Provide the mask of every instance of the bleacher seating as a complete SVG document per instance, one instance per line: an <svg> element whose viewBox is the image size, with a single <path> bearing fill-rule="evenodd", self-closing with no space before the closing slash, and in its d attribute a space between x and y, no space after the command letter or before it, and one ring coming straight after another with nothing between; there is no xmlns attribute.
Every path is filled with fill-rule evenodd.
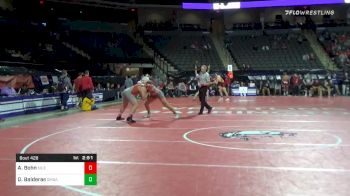
<svg viewBox="0 0 350 196"><path fill-rule="evenodd" d="M334 28L320 29L317 33L318 39L319 41L323 46L331 58L334 58L335 63L337 64L339 68L345 71L348 71L349 65L349 60L348 56L350 55L350 28L348 27L332 27Z"/></svg>
<svg viewBox="0 0 350 196"><path fill-rule="evenodd" d="M146 36L146 40L154 49L165 57L168 62L175 66L178 70L182 71L186 71L193 70L195 64L199 65L203 64L210 65L212 70L220 70L224 69L223 65L215 49L212 41L209 36L200 32L156 32Z"/></svg>
<svg viewBox="0 0 350 196"><path fill-rule="evenodd" d="M230 51L231 54L239 66L243 64L249 65L251 69L258 70L278 70L285 69L283 70L297 69L301 70L303 69L307 70L321 68L321 64L318 58L315 55L313 60L307 60L303 59L303 55L309 55L314 53L309 43L300 33L287 30L280 30L276 31L272 30L264 33L260 31L252 31L252 34L242 33L243 34L230 35L226 37L226 45ZM268 49L265 47L268 46Z"/></svg>
<svg viewBox="0 0 350 196"><path fill-rule="evenodd" d="M39 24L18 24L18 22L9 20L2 20L0 23L0 60L5 61L25 62L38 63L45 63L74 62L81 62L87 59L83 57L68 49L60 42L55 38L56 35L52 32L48 31L42 26Z"/></svg>
<svg viewBox="0 0 350 196"><path fill-rule="evenodd" d="M92 55L95 59L100 60L107 61L120 59L137 58L149 58L144 52L143 54L142 46L136 43L127 35L123 33L94 32L82 31L71 31L64 36L68 39L70 43L72 43Z"/></svg>

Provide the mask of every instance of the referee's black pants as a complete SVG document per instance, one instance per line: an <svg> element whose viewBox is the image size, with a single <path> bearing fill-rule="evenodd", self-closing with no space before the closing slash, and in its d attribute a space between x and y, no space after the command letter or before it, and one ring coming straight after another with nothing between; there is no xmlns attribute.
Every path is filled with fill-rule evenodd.
<svg viewBox="0 0 350 196"><path fill-rule="evenodd" d="M201 105L200 112L198 113L202 114L204 109L204 107L208 109L209 110L211 110L212 107L207 103L206 98L208 87L204 86L202 86L201 88L200 86L199 93L199 98Z"/></svg>
<svg viewBox="0 0 350 196"><path fill-rule="evenodd" d="M86 97L90 99L94 98L93 97L92 90L86 89L88 90L83 90L81 94L82 98L82 100Z"/></svg>

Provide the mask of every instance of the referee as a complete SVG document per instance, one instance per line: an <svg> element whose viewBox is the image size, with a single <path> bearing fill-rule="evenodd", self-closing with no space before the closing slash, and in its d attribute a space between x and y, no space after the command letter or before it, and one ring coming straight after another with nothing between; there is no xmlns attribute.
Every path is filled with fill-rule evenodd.
<svg viewBox="0 0 350 196"><path fill-rule="evenodd" d="M208 72L207 74L207 67L206 65L202 65L201 68L201 70L199 74L197 72L197 68L196 71L196 77L198 81L199 91L199 99L201 103L201 107L200 110L199 115L202 115L203 113L204 108L205 106L208 110L208 114L210 114L212 110L212 107L207 103L206 98L208 87L212 84L210 81L210 77Z"/></svg>

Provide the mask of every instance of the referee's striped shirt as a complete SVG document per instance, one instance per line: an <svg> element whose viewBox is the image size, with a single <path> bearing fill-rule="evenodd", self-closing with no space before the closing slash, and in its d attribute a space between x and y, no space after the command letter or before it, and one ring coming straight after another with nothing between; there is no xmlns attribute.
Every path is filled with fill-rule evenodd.
<svg viewBox="0 0 350 196"><path fill-rule="evenodd" d="M197 77L199 87L206 86L208 86L209 81L210 83L210 78L209 73L206 72L204 73L197 74L196 78Z"/></svg>

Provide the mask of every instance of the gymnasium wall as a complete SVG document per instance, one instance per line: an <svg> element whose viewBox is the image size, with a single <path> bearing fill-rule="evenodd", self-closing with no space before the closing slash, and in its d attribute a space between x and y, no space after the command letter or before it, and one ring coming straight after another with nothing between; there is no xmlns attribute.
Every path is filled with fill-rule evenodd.
<svg viewBox="0 0 350 196"><path fill-rule="evenodd" d="M217 13L214 11L206 11L186 10L170 8L149 8L145 9L138 9L138 20L140 24L144 24L147 22L163 22L167 21L172 20L174 11L176 12L176 16L178 23L183 24L198 24L202 26L200 27L207 28L210 23L210 19L214 17ZM243 23L251 23L260 22L260 18L263 17L265 22L275 22L275 15L282 15L284 20L288 20L291 24L295 24L298 19L298 17L286 15L285 10L288 9L294 9L294 7L285 7L281 8L270 8L235 10L229 10L223 11L224 13L225 27L232 27L232 24ZM350 7L349 5L329 5L325 6L315 6L311 9L324 10L334 10L334 14L330 19L339 20L345 20ZM317 23L322 23L323 16L312 16L312 19Z"/></svg>

